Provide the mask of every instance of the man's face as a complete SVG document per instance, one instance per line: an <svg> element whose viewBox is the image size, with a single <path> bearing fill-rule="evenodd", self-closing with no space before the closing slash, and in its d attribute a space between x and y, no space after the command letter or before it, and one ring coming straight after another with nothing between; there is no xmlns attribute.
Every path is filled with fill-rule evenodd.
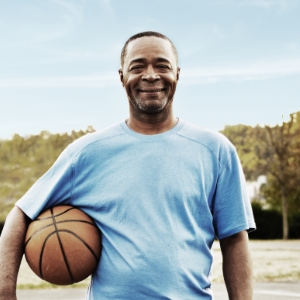
<svg viewBox="0 0 300 300"><path fill-rule="evenodd" d="M149 114L153 114L161 112L171 106L179 76L179 69L177 66L176 59L169 41L158 37L142 37L130 42L127 47L127 52L122 69L119 71L121 80L128 97L131 109L138 114L144 113Z"/></svg>

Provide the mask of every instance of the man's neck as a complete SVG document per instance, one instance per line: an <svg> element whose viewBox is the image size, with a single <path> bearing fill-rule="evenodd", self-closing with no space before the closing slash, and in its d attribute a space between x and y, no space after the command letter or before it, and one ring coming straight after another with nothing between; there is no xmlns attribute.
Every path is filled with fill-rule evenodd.
<svg viewBox="0 0 300 300"><path fill-rule="evenodd" d="M150 115L148 117L144 115L144 118L136 118L130 114L130 117L126 121L127 126L135 132L147 135L152 135L162 133L167 131L173 128L178 122L178 118L174 117L173 113L167 118L162 120L159 118L154 118L154 116Z"/></svg>

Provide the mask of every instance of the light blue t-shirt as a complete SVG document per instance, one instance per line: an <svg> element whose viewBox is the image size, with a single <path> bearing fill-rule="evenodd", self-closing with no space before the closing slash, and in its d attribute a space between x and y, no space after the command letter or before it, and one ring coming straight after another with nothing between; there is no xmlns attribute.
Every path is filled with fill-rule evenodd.
<svg viewBox="0 0 300 300"><path fill-rule="evenodd" d="M102 232L103 246L101 259L97 269L93 276L88 299L131 299L170 299L175 300L212 299L211 283L212 245L215 237L221 239L242 231L255 228L251 207L246 191L244 176L234 147L224 136L218 133L202 129L181 120L174 128L164 133L153 135L144 135L134 132L128 128L125 121L98 132L89 134L77 140L67 147L50 170L34 184L32 188L16 203L32 220L43 210L51 206L66 204L80 208L92 217Z"/></svg>

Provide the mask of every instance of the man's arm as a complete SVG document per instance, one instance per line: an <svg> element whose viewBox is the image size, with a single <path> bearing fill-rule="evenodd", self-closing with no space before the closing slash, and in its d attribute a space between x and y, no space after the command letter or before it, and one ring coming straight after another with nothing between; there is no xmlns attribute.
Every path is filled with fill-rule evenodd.
<svg viewBox="0 0 300 300"><path fill-rule="evenodd" d="M253 283L252 264L250 252L249 247L248 235L246 231L243 231L228 237L220 240L220 244L223 257L223 274L228 293L229 299L232 300L251 300L253 293Z"/></svg>
<svg viewBox="0 0 300 300"><path fill-rule="evenodd" d="M16 205L11 211L8 216L5 223L0 239L0 300L16 300L16 287L17 277L20 265L24 250L24 242L25 236L29 221L29 219L22 211Z"/></svg>

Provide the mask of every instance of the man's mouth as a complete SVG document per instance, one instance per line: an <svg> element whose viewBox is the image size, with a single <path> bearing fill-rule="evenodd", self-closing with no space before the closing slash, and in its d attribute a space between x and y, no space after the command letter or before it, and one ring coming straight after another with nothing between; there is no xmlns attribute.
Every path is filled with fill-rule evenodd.
<svg viewBox="0 0 300 300"><path fill-rule="evenodd" d="M140 92L145 93L156 93L164 91L166 89L141 89Z"/></svg>

